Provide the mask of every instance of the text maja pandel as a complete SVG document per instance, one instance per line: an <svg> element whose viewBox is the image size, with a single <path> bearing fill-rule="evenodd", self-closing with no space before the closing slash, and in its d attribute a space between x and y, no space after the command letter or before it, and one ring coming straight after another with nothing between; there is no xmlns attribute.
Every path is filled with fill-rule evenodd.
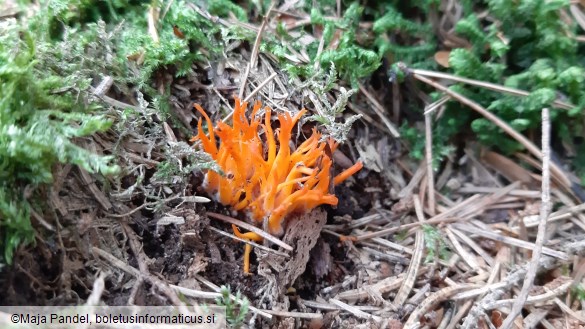
<svg viewBox="0 0 585 329"><path fill-rule="evenodd" d="M90 318L89 314L85 314L65 315L54 313L49 314L19 314L19 318L17 323L24 324L81 324L90 323Z"/></svg>

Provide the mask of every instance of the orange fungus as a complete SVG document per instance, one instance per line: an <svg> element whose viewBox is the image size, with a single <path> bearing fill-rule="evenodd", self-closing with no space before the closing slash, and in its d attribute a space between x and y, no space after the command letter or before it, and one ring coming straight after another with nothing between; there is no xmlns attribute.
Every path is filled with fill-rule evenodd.
<svg viewBox="0 0 585 329"><path fill-rule="evenodd" d="M321 141L321 134L314 129L311 136L295 149L291 149L291 140L294 127L306 110L302 110L292 117L289 113L278 114L279 128L273 129L271 125L271 109L265 106L263 120L258 114L262 106L259 101L255 102L250 118L246 118L247 103L236 98L232 126L219 121L214 129L209 117L200 105L195 104L195 109L201 113L207 124L209 133L205 135L201 118L198 123L198 134L192 139L200 142L204 151L211 155L223 171L223 175L210 170L206 173L203 187L221 203L230 206L236 210L246 212L253 221L260 224L267 220L268 233L279 236L283 233L283 223L287 216L294 213L305 213L320 205L327 204L335 206L338 202L337 197L329 192L330 186L339 184L361 169L363 165L358 162L335 177L331 176L332 159L329 152L324 152L327 145L334 152L338 144L330 138L327 143ZM252 232L242 233L233 225L234 234L243 239L261 242L262 238L257 234ZM249 273L249 255L252 247L247 244L244 256L244 272Z"/></svg>

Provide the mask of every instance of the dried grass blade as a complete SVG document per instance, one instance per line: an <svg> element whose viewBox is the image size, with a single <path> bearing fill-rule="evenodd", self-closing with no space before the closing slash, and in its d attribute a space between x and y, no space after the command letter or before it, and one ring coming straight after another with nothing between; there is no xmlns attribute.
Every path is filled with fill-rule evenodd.
<svg viewBox="0 0 585 329"><path fill-rule="evenodd" d="M361 287L357 289L350 290L340 293L335 296L338 299L342 299L346 300L351 301L362 299L368 297L368 291L372 290L378 292L382 294L399 288L403 281L406 274L402 272L400 275L387 278L380 281L374 284L370 285L366 285ZM419 274L423 274L427 272L428 268L422 267Z"/></svg>
<svg viewBox="0 0 585 329"><path fill-rule="evenodd" d="M498 241L514 246L526 249L533 250L535 246L532 243L517 239L505 236L503 236L493 232L480 229L467 225L454 224L457 229L463 231L480 236L486 238ZM564 252L555 250L547 247L543 247L543 253L548 256L555 257L562 260L569 260L569 255Z"/></svg>
<svg viewBox="0 0 585 329"><path fill-rule="evenodd" d="M494 258L489 255L478 245L471 239L466 235L456 229L451 225L447 225L447 229L454 233L457 237L463 241L468 245L477 253L481 256L490 267L493 267L495 263Z"/></svg>
<svg viewBox="0 0 585 329"><path fill-rule="evenodd" d="M455 248L455 250L460 256L463 260L472 270L472 271L476 270L483 271L478 263L476 262L475 257L466 250L462 246L453 232L449 228L445 228L445 232L447 233L447 236Z"/></svg>
<svg viewBox="0 0 585 329"><path fill-rule="evenodd" d="M422 262L422 258L424 249L424 235L423 231L419 229L416 233L414 253L406 273L406 278L401 285L393 303L396 306L400 306L404 304L408 297L411 291L414 286L416 279L418 275L418 271Z"/></svg>
<svg viewBox="0 0 585 329"><path fill-rule="evenodd" d="M526 91L518 89L507 87L500 85L491 83L457 76L445 73L426 70L420 69L409 69L410 72L417 75L422 76L441 79L444 79L467 84L476 86L499 92L502 92L518 96L528 96L530 93ZM575 106L571 104L556 100L552 103L555 107L568 110L574 108Z"/></svg>
<svg viewBox="0 0 585 329"><path fill-rule="evenodd" d="M334 298L332 298L328 300L330 303L335 305L348 312L357 317L364 319L374 319L378 321L382 320L379 317L371 315L341 301Z"/></svg>
<svg viewBox="0 0 585 329"><path fill-rule="evenodd" d="M419 228L416 233L414 251L407 271L406 278L403 282L394 300L394 306L402 306L407 299L410 292L414 286L422 261L424 250L424 232ZM419 222L424 223L424 214L421 202L418 196L414 194L413 198L415 210Z"/></svg>
<svg viewBox="0 0 585 329"><path fill-rule="evenodd" d="M383 122L391 133L395 138L399 138L400 134L397 129L394 125L385 115L383 106L375 99L373 95L370 94L362 84L360 84L359 87L360 90L367 98L373 105L373 109Z"/></svg>
<svg viewBox="0 0 585 329"><path fill-rule="evenodd" d="M288 258L290 258L290 255L267 247L254 242L250 240L243 239L236 236L227 232L225 232L216 228L212 226L209 226L210 229L220 234L233 239L244 243L249 244L252 246L273 254L281 256Z"/></svg>
<svg viewBox="0 0 585 329"><path fill-rule="evenodd" d="M542 192L540 212L540 218L538 228L537 237L534 246L532 257L523 284L520 294L515 300L511 311L502 324L502 329L509 329L513 324L517 316L521 311L528 297L529 291L533 284L536 274L541 256L544 251L543 247L546 237L546 233L547 219L551 211L550 173L550 160L551 152L550 143L551 125L548 107L542 110L542 167Z"/></svg>
<svg viewBox="0 0 585 329"><path fill-rule="evenodd" d="M207 212L208 216L218 219L243 228L247 230L255 233L259 235L265 239L289 251L293 251L293 248L289 245L280 240L266 232L254 226L236 219L232 218L228 216L216 213L211 212Z"/></svg>

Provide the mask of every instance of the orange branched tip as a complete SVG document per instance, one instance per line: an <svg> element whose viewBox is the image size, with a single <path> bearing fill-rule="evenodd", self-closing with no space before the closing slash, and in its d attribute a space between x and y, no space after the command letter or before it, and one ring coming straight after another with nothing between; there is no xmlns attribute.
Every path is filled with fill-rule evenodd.
<svg viewBox="0 0 585 329"><path fill-rule="evenodd" d="M194 108L205 118L209 132L205 135L201 118L198 123L198 133L191 141L199 140L204 151L211 155L223 171L223 175L210 170L206 174L203 187L221 203L246 212L251 219L258 223L262 223L267 220L268 233L280 236L283 232L283 221L291 214L307 212L323 204L337 205L338 198L329 193L330 183L338 185L361 169L363 165L360 161L333 178L330 173L333 161L329 152L324 152L327 145L333 153L338 146L335 141L322 142L320 133L313 129L313 135L291 151L291 141L293 130L301 117L306 111L302 110L292 117L289 113L278 114L279 128L274 131L271 125L271 109L265 106L263 122L258 113L262 107L259 101L255 102L249 120L246 116L247 103L236 99L232 126L220 121L214 129L210 118L197 103ZM243 239L261 242L263 238L254 232L242 233L233 225L234 234ZM249 273L249 257L252 247L247 244L244 256L244 272Z"/></svg>

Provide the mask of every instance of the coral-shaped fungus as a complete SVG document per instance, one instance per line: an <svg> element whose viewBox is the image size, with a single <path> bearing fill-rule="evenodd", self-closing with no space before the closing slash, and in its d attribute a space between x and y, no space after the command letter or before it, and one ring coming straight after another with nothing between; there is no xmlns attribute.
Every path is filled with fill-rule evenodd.
<svg viewBox="0 0 585 329"><path fill-rule="evenodd" d="M292 117L286 112L278 115L279 128L273 129L271 125L271 109L266 106L263 125L258 112L262 106L259 100L255 103L249 121L246 116L247 103L236 99L232 126L220 121L214 129L209 117L199 104L194 105L208 123L209 135L204 134L201 118L198 123L198 133L193 140L199 140L203 148L217 163L223 171L223 175L210 170L206 174L203 186L211 194L215 196L220 203L231 206L235 210L243 210L257 223L262 223L267 220L268 233L280 236L283 232L283 222L287 215L295 213L305 213L322 204L337 205L338 201L337 197L329 192L331 185L337 185L361 169L363 165L359 162L334 177L331 177L332 155L338 145L332 138L325 142L320 141L322 135L314 129L312 135L295 149L291 149L291 139L293 129L299 119L307 110L302 110ZM241 238L258 242L263 238L254 232L242 233L233 225L234 234ZM244 258L244 272L249 273L249 257L252 247L247 243ZM331 152L325 151L328 146ZM219 146L216 136L220 139Z"/></svg>

